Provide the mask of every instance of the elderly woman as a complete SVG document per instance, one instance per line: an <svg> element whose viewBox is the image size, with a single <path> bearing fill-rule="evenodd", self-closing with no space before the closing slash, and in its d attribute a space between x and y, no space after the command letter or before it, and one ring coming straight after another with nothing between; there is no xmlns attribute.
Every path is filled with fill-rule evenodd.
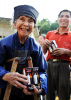
<svg viewBox="0 0 71 100"><path fill-rule="evenodd" d="M12 86L12 88L10 98L9 100L28 100L30 98L32 100L34 100L33 95L34 93L38 94L43 93L41 94L45 94L47 90L47 77L45 71L46 73L47 64L43 55L43 53L41 49L41 47L34 39L29 36L34 29L37 19L38 15L38 11L33 7L28 5L19 5L14 8L14 16L13 21L15 29L17 29L17 32L5 38L1 39L0 44L0 88L2 88L1 94L1 98L0 100L3 100L3 97L5 89L7 82L9 82ZM39 73L41 84L42 89L39 89L39 90L34 86L33 85L34 92L29 92L27 89L27 87L28 86L24 85L28 83L27 76L26 76L22 74L23 72L23 68L24 68L28 67L27 58L28 56L32 57L33 65L35 67L39 67ZM21 59L18 64L17 69L15 73L11 72L10 73L10 69L11 65L10 64L6 65L6 68L4 69L3 65L5 61L9 59L13 58L15 57L21 57Z"/></svg>

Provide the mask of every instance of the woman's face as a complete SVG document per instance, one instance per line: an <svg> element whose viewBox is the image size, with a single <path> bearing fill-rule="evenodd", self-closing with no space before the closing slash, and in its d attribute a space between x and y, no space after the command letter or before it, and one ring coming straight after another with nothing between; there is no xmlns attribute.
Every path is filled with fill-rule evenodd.
<svg viewBox="0 0 71 100"><path fill-rule="evenodd" d="M30 33L34 30L34 21L31 17L27 17L23 15L19 17L14 24L14 25L18 32L18 36L19 38L22 37L28 37Z"/></svg>

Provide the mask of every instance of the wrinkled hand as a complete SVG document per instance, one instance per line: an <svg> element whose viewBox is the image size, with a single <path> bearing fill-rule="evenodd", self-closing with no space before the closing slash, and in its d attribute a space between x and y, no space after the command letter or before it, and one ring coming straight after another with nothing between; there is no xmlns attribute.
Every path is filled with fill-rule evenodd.
<svg viewBox="0 0 71 100"><path fill-rule="evenodd" d="M57 48L53 51L52 56L59 56L65 54L65 53L67 49L63 48Z"/></svg>
<svg viewBox="0 0 71 100"><path fill-rule="evenodd" d="M26 95L30 95L39 94L42 92L42 89L40 89L38 90L35 86L34 84L33 86L34 92L29 92L26 87L25 89L24 87L23 91Z"/></svg>
<svg viewBox="0 0 71 100"><path fill-rule="evenodd" d="M9 72L11 73L6 73L2 78L3 80L8 82L12 85L18 88L25 88L27 87L19 82L24 82L22 83L27 84L28 83L27 78L28 77L22 74L17 73L19 72Z"/></svg>

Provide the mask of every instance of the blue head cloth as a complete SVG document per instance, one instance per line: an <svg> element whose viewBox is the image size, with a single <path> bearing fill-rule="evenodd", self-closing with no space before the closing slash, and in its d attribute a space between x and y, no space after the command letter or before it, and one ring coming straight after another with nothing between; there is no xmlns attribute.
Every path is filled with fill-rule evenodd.
<svg viewBox="0 0 71 100"><path fill-rule="evenodd" d="M38 11L33 7L29 5L21 5L14 7L14 18L13 22L15 22L16 18L17 19L22 15L24 15L28 17L31 17L34 21L36 23L38 15L39 15Z"/></svg>

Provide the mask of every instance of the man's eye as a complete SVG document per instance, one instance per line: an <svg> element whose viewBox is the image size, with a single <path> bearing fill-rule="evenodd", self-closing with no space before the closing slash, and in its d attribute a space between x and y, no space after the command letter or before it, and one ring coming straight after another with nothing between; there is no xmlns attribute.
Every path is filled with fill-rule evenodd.
<svg viewBox="0 0 71 100"><path fill-rule="evenodd" d="M66 14L66 18L69 18L68 14L67 16Z"/></svg>
<svg viewBox="0 0 71 100"><path fill-rule="evenodd" d="M60 16L61 19L63 16Z"/></svg>

